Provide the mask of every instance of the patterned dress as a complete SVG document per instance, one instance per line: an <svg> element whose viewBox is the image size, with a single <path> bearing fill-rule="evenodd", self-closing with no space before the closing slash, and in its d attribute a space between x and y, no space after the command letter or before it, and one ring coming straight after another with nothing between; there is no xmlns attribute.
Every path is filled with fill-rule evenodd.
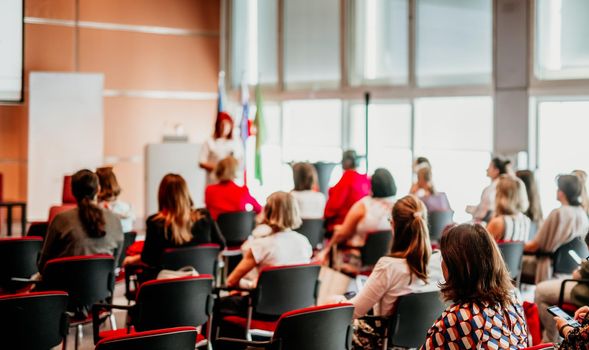
<svg viewBox="0 0 589 350"><path fill-rule="evenodd" d="M561 350L589 350L589 315L587 315L583 321L582 326L574 329L568 333L566 339L562 343L559 348Z"/></svg>
<svg viewBox="0 0 589 350"><path fill-rule="evenodd" d="M446 349L452 350L465 349L516 349L528 347L528 333L523 309L519 302L514 303L505 308L498 305L491 306L483 302L478 303L471 303L455 304L448 307L430 329L427 334L426 340L421 350Z"/></svg>

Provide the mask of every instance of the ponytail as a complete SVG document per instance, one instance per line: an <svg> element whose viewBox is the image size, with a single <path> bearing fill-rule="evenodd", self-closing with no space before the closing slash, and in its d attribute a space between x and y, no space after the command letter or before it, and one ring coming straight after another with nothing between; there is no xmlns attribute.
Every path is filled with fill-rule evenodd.
<svg viewBox="0 0 589 350"><path fill-rule="evenodd" d="M81 221L84 228L89 236L93 238L98 238L106 236L105 225L105 221L102 209L92 203L91 198L86 197L78 202L79 217Z"/></svg>

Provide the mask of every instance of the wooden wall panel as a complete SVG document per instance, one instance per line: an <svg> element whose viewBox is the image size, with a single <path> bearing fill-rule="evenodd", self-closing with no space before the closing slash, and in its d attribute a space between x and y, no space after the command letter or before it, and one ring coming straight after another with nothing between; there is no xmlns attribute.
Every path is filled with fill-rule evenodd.
<svg viewBox="0 0 589 350"><path fill-rule="evenodd" d="M75 0L25 0L25 16L29 17L33 17L55 19L62 19L71 20L75 19Z"/></svg>
<svg viewBox="0 0 589 350"><path fill-rule="evenodd" d="M176 36L89 29L80 29L80 70L91 72L105 72L105 89L185 90L212 92L216 90L216 80L218 65L219 38L202 36Z"/></svg>
<svg viewBox="0 0 589 350"><path fill-rule="evenodd" d="M25 71L70 71L74 70L74 61L75 57L74 52L74 28L61 26L30 24L25 24Z"/></svg>

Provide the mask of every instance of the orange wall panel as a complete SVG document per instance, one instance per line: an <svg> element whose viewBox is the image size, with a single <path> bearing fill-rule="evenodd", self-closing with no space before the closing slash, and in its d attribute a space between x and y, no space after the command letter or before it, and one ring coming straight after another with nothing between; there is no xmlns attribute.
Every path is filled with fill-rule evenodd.
<svg viewBox="0 0 589 350"><path fill-rule="evenodd" d="M28 132L27 127L27 114L25 106L21 105L1 105L0 110L0 160L5 159L15 160L13 159L25 160L27 157L27 136Z"/></svg>
<svg viewBox="0 0 589 350"><path fill-rule="evenodd" d="M74 70L74 28L68 27L48 25L30 24L25 24L25 71L70 71Z"/></svg>
<svg viewBox="0 0 589 350"><path fill-rule="evenodd" d="M200 91L207 91L211 92L216 90L216 80L219 63L219 38L215 36L183 36L159 35L131 32L87 29L80 29L80 69L84 71L105 73L105 89L112 89L181 90Z"/></svg>
<svg viewBox="0 0 589 350"><path fill-rule="evenodd" d="M75 19L75 0L25 0L25 16L30 17L34 17L56 19L64 19L71 20Z"/></svg>
<svg viewBox="0 0 589 350"><path fill-rule="evenodd" d="M219 31L220 9L220 0L103 0L80 0L80 20L85 21L104 22L120 24L143 25L189 29L193 30Z"/></svg>

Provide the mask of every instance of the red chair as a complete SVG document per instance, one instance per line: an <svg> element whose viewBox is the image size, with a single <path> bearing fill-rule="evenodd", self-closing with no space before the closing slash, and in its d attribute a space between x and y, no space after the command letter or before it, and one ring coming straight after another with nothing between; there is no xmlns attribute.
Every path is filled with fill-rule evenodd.
<svg viewBox="0 0 589 350"><path fill-rule="evenodd" d="M13 349L50 349L62 343L65 350L65 340L68 328L68 318L66 312L68 297L67 293L59 291L41 292L17 294L0 296L0 340L2 348Z"/></svg>
<svg viewBox="0 0 589 350"><path fill-rule="evenodd" d="M38 255L43 243L42 239L38 237L21 237L17 238L4 238L0 239L0 290L4 289L11 292L15 292L20 288L28 286L22 282L17 282L11 279L16 278L27 279L37 272L37 261Z"/></svg>
<svg viewBox="0 0 589 350"><path fill-rule="evenodd" d="M154 280L143 283L138 290L136 304L131 306L123 305L95 304L93 308L93 314L95 319L93 323L94 338L95 344L102 339L134 333L136 331L143 331L182 326L188 326L201 328L208 322L211 313L213 298L212 292L213 278L209 275L201 275L169 279ZM102 310L123 309L129 312L128 324L126 329L99 332L99 315ZM207 340L200 331L198 338L199 346L207 344Z"/></svg>
<svg viewBox="0 0 589 350"><path fill-rule="evenodd" d="M546 344L542 344L522 349L525 350L534 350L551 349L555 349L555 345L551 343L544 343Z"/></svg>
<svg viewBox="0 0 589 350"><path fill-rule="evenodd" d="M95 350L160 350L164 349L185 350L194 350L196 341L197 330L193 327L176 327L171 328L148 331L131 334L104 339L96 344Z"/></svg>
<svg viewBox="0 0 589 350"><path fill-rule="evenodd" d="M248 346L265 349L296 350L300 349L311 350L333 350L350 349L353 331L351 326L354 307L350 304L334 304L300 309L285 313L279 319L272 337L269 341L263 342L258 341L254 342L238 339L222 338L218 339L216 349L226 350L235 349L242 349Z"/></svg>
<svg viewBox="0 0 589 350"><path fill-rule="evenodd" d="M269 337L275 329L280 316L287 312L315 305L318 293L318 277L321 266L314 264L307 264L303 265L293 265L263 268L259 276L256 289L252 290L248 296L248 311L246 317L238 316L225 316L221 321L221 329L226 325L237 327L244 330L246 339L251 340L252 335L257 336Z"/></svg>
<svg viewBox="0 0 589 350"><path fill-rule="evenodd" d="M572 279L564 279L561 284L561 287L559 293L559 297L558 306L563 310L568 313L568 314L573 315L579 307L577 305L569 303L565 303L564 301L565 285L568 283L577 283L588 284L589 286L589 279L578 279L580 280Z"/></svg>

